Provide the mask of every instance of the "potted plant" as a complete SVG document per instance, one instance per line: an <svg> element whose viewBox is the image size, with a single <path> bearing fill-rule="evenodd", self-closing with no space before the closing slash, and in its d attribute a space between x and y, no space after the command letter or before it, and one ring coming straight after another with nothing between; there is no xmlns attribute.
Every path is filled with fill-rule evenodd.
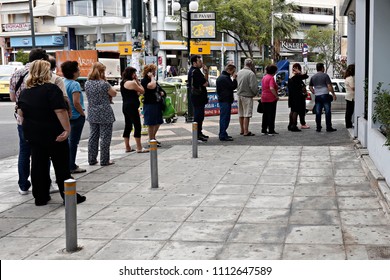
<svg viewBox="0 0 390 280"><path fill-rule="evenodd" d="M374 123L379 123L380 125L379 129L382 134L386 137L385 145L390 147L390 92L386 89L382 89L382 82L379 82L374 92L375 100L375 106L372 118Z"/></svg>

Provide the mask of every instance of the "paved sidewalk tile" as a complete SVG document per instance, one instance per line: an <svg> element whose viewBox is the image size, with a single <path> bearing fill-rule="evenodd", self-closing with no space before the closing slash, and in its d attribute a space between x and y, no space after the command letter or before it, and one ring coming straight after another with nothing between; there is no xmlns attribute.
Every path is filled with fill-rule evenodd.
<svg viewBox="0 0 390 280"><path fill-rule="evenodd" d="M199 157L193 160L189 143L187 124L179 124L183 134L183 144L164 146L164 137L174 137L168 126L161 127L163 147L158 150L159 168L159 188L151 188L150 167L150 154L124 153L121 132L113 136L112 155L115 165L105 167L87 165L87 141L81 142L77 163L88 171L84 174L75 174L78 192L87 196L87 201L77 206L78 244L82 250L71 254L65 252L65 209L59 194L53 194L52 199L46 206L36 207L32 195L20 195L16 188L17 168L17 157L0 160L0 225L0 259L112 260L219 260L230 259L299 260L390 259L390 222L383 211L379 199L374 191L350 140L343 141L343 146L311 145L290 146L274 145L272 137L255 136L253 140L242 137L241 141L260 141L261 145L215 143L212 137L206 145L199 145ZM205 131L211 135L217 135L214 124L205 122ZM308 137L318 137L314 130L307 130ZM335 134L322 134L330 141L334 141Z"/></svg>

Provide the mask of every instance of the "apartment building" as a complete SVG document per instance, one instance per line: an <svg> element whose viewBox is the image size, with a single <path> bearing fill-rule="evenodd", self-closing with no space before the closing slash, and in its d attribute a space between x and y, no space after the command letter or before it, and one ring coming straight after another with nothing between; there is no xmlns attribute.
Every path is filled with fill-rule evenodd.
<svg viewBox="0 0 390 280"><path fill-rule="evenodd" d="M36 0L32 1L34 22L31 25L30 16L29 0L0 0L0 21L1 25L0 36L0 45L3 65L15 59L15 54L20 50L28 52L32 47L32 25L34 29L35 46L44 48L49 52L54 52L58 50L64 49L65 43L65 37L67 29L59 26L55 25L55 17L66 14L65 4L66 0Z"/></svg>

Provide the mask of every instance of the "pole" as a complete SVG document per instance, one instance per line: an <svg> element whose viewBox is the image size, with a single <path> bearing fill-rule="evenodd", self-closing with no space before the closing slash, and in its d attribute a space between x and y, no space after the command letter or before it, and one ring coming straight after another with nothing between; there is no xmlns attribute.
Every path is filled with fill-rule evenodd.
<svg viewBox="0 0 390 280"><path fill-rule="evenodd" d="M336 22L336 6L334 6L333 13L333 38L332 55L332 72L333 72L332 76L334 79L335 69L335 38Z"/></svg>
<svg viewBox="0 0 390 280"><path fill-rule="evenodd" d="M221 74L224 69L224 34L222 31L222 40L221 55Z"/></svg>
<svg viewBox="0 0 390 280"><path fill-rule="evenodd" d="M158 188L158 169L157 150L157 141L155 140L150 140L150 158L151 178L151 188Z"/></svg>
<svg viewBox="0 0 390 280"><path fill-rule="evenodd" d="M271 60L273 64L274 61L274 8L273 6L274 2L275 1L271 0L271 49L272 55Z"/></svg>
<svg viewBox="0 0 390 280"><path fill-rule="evenodd" d="M33 5L32 0L29 0L29 6L30 18L31 32L31 36L32 48L34 48L36 47L35 36L35 29L34 20L33 9Z"/></svg>
<svg viewBox="0 0 390 280"><path fill-rule="evenodd" d="M191 63L190 45L191 39L191 13L189 10L189 3L188 1L187 10L187 27L188 33L187 40L187 44L188 64L188 72L192 64ZM191 89L188 85L187 90L188 107L186 122L192 122L193 120L193 109L191 95ZM187 81L187 84L189 84L189 81Z"/></svg>
<svg viewBox="0 0 390 280"><path fill-rule="evenodd" d="M72 179L69 179L64 182L65 207L65 215L66 237L66 252L73 252L77 251L77 207L76 184L76 180Z"/></svg>
<svg viewBox="0 0 390 280"><path fill-rule="evenodd" d="M192 157L194 158L198 158L198 126L197 122L193 122L192 125Z"/></svg>

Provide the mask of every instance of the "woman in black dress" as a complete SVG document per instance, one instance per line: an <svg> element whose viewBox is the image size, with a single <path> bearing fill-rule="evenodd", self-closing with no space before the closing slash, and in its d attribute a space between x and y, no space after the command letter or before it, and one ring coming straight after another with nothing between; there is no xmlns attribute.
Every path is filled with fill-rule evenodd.
<svg viewBox="0 0 390 280"><path fill-rule="evenodd" d="M135 68L131 67L127 67L122 74L122 80L120 86L121 93L123 102L122 109L125 119L125 128L123 134L126 152L130 152L133 151L130 145L130 134L134 125L134 137L136 144L136 151L139 153L148 152L149 150L143 148L141 144L141 123L139 113L139 108L140 104L139 95L144 94L144 89L140 83L137 76Z"/></svg>
<svg viewBox="0 0 390 280"><path fill-rule="evenodd" d="M306 98L307 94L306 89L306 84L302 81L308 78L308 76L306 73L304 74L301 73L302 69L300 63L295 63L292 68L293 76L289 79L288 84L288 90L289 94L288 99L288 104L291 109L289 116L289 120L288 131L298 132L302 131L297 127L297 119L299 114L301 123L305 123L303 118L305 114L306 106Z"/></svg>
<svg viewBox="0 0 390 280"><path fill-rule="evenodd" d="M22 91L18 100L18 114L22 117L23 121L22 125L25 138L30 145L31 149L32 164L31 168L32 192L35 199L35 205L38 206L46 205L51 199L49 194L50 184L50 173L47 167L50 159L52 161L56 176L56 181L59 188L61 197L64 198L64 180L71 178L69 167L69 146L67 141L70 130L70 124L66 104L62 92L59 87L54 84L50 83L51 78L50 65L49 61L37 60L30 64L29 75L26 82L26 88ZM85 196L77 195L77 203L85 202Z"/></svg>

